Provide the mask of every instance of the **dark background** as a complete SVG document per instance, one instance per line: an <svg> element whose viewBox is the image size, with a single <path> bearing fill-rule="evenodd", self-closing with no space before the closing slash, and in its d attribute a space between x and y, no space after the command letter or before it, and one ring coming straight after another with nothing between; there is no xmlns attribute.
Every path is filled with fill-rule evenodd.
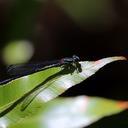
<svg viewBox="0 0 128 128"><path fill-rule="evenodd" d="M122 55L127 57L128 51L128 0L108 0L110 5L105 11L106 13L102 15L102 18L96 17L97 21L93 20L93 19L87 22L81 21L80 24L73 19L59 4L56 4L54 0L43 2L34 2L34 0L28 0L26 3L25 0L19 0L19 3L14 0L0 0L0 54L2 50L7 44L11 40L20 40L25 39L29 40L33 43L35 50L34 54L30 61L31 62L48 60L52 60L69 56L71 56L74 54L78 55L82 60L97 60L105 57ZM108 65L103 68L94 75L82 83L78 85L73 87L61 95L64 96L71 96L82 95L99 96L113 99L122 100L128 100L128 92L127 94L128 86L128 61L119 61ZM89 128L98 128L102 127L107 128L113 128L111 127L121 128L128 127L128 110L117 115L112 116L101 120L88 127ZM2 80L5 76L6 65L3 61L1 56L0 63L1 78ZM16 26L15 28L15 24L20 24Z"/></svg>

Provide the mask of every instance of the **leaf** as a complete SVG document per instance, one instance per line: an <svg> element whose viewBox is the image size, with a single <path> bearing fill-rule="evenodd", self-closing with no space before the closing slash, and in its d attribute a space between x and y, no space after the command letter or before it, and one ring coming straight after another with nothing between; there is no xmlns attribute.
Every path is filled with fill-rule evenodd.
<svg viewBox="0 0 128 128"><path fill-rule="evenodd" d="M8 83L2 86L0 86L0 116L2 116L9 112L10 111L21 102L25 99L21 109L24 110L34 98L38 95L38 98L40 98L45 102L50 100L56 97L61 94L69 88L83 81L92 75L101 68L105 65L111 62L119 60L124 60L127 58L123 57L109 57L96 61L85 61L79 62L81 66L82 70L82 72L78 72L77 70L68 69L64 69L64 70L60 67L55 67L51 68L23 77L19 78Z"/></svg>
<svg viewBox="0 0 128 128"><path fill-rule="evenodd" d="M13 110L13 111L6 116L6 118L0 119L0 122L4 123L4 125L8 125L5 123L6 121L9 123L8 127L11 128L16 128L20 127L25 128L31 127L32 128L75 128L87 126L93 123L106 116L108 116L119 113L124 110L128 108L128 102L126 101L116 101L108 99L96 97L80 96L76 97L68 98L58 98L44 104L39 102L37 106L37 101L29 106L24 112L22 112L18 109Z"/></svg>
<svg viewBox="0 0 128 128"><path fill-rule="evenodd" d="M25 97L25 93L26 94L31 90L44 81L49 77L58 72L62 69L58 67L54 67L56 68L53 68L41 71L41 72L36 73L22 77L19 78L11 81L11 82L5 84L0 86L0 111L4 111L2 110L8 108L8 106L12 105L12 104L21 99L23 98L21 97Z"/></svg>
<svg viewBox="0 0 128 128"><path fill-rule="evenodd" d="M109 57L111 58L107 58L96 61L88 62L90 61L80 62L82 70L82 72L74 71L76 72L65 74L64 75L62 71L59 76L53 80L51 79L48 83L47 81L46 85L40 85L39 88L29 95L30 96L26 98L23 104L21 109L24 110L37 95L39 94L39 98L40 96L42 100L45 101L45 102L50 100L56 97L61 94L69 88L77 84L78 84L86 79L92 75L102 67L107 64L113 61L120 60L118 59L122 60L121 59L123 60L127 58L121 57Z"/></svg>

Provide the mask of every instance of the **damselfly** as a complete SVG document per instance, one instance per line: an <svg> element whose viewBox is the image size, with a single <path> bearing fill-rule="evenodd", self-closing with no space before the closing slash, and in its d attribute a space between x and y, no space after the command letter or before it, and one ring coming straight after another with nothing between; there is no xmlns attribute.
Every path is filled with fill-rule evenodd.
<svg viewBox="0 0 128 128"><path fill-rule="evenodd" d="M33 74L33 73L41 71L49 68L56 67L60 66L70 68L70 65L73 65L73 63L76 68L77 68L76 62L77 64L79 60L80 60L78 56L74 55L71 57L67 57L57 60L47 61L39 63L27 64L17 64L8 66L7 70L7 74L9 74L9 78L8 78L4 80L0 81L0 85L6 84L7 83L18 78L28 75Z"/></svg>

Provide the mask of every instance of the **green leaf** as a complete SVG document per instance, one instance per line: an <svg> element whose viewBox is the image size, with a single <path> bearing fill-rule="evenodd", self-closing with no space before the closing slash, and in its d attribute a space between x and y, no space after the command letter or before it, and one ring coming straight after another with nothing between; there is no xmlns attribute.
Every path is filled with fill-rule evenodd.
<svg viewBox="0 0 128 128"><path fill-rule="evenodd" d="M73 73L69 73L65 74L65 70L64 73L62 70L61 74L59 71L59 77L58 75L49 81L44 85L45 84L40 84L38 87L38 89L34 90L25 100L23 104L21 109L24 110L35 97L39 94L38 98L39 97L41 97L41 99L45 102L50 100L56 97L61 94L69 88L77 84L78 84L86 79L92 75L102 67L108 63L121 59L126 59L123 57L110 57L112 58L107 58L92 62L87 62L89 61L84 62L80 62L82 70L82 72L78 72L76 69Z"/></svg>
<svg viewBox="0 0 128 128"><path fill-rule="evenodd" d="M0 111L1 111L12 104L19 100L21 99L19 98L25 97L25 93L26 94L31 90L41 83L43 82L41 81L46 81L44 80L56 73L60 71L61 69L60 67L56 67L54 68L53 68L41 71L42 72L39 72L29 75L22 77L21 77L10 82L1 86L0 87Z"/></svg>
<svg viewBox="0 0 128 128"><path fill-rule="evenodd" d="M89 125L98 120L106 116L108 116L119 113L124 110L128 108L128 102L124 101L116 101L108 99L95 97L81 96L77 97L71 98L58 98L44 104L43 103L42 101L37 103L37 101L35 101L23 112L20 111L19 106L5 117L1 119L0 120L0 127L2 123L6 126L8 121L8 127L11 128L19 128L17 127L24 128L29 128L27 127L36 128L70 128L83 127Z"/></svg>
<svg viewBox="0 0 128 128"><path fill-rule="evenodd" d="M21 102L24 100L24 102L21 109L23 109L27 107L27 106L33 99L35 97L38 95L38 98L40 98L45 102L50 100L56 97L61 94L69 88L83 81L92 75L101 68L105 65L111 62L119 60L124 60L127 58L123 57L110 57L95 61L85 61L79 62L81 66L82 70L82 72L78 72L77 70L67 69L63 69L60 67L53 67L36 73L19 78L8 83L2 86L0 86L0 116L2 116L9 112L10 111Z"/></svg>

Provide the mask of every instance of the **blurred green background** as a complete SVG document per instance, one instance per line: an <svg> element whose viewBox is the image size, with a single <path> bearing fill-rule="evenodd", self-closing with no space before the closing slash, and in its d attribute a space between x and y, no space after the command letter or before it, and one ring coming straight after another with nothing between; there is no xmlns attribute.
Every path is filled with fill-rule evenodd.
<svg viewBox="0 0 128 128"><path fill-rule="evenodd" d="M7 77L6 72L6 66L17 63L38 62L46 60L58 59L67 56L71 56L74 54L78 55L81 59L92 60L96 60L108 56L123 55L127 57L128 51L128 1L126 0L0 0L0 56L0 76L1 80ZM127 92L128 88L127 84L128 82L128 62L116 62L106 66L97 73L97 74L81 84L81 86L75 86L62 95L65 96L88 95L95 96L100 96L108 98L123 100L128 100ZM97 127L104 127L109 128L113 127L120 128L128 126L128 115L127 117L128 112L126 111L117 116L113 116L106 119L106 118L91 126L88 128Z"/></svg>

